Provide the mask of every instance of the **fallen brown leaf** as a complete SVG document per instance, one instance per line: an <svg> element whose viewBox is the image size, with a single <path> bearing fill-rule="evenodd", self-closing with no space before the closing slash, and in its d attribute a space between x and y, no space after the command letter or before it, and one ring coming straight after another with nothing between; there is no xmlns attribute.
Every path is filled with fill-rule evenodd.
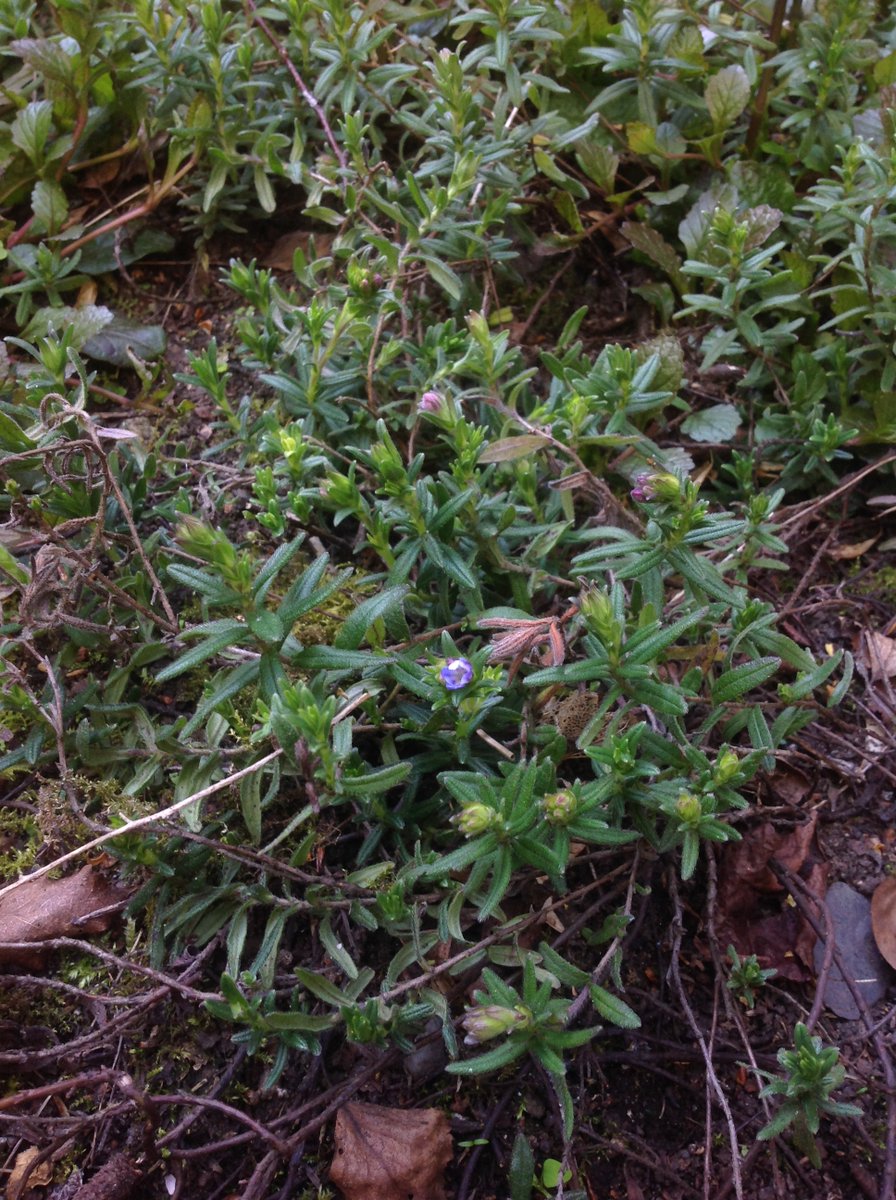
<svg viewBox="0 0 896 1200"><path fill-rule="evenodd" d="M6 1200L19 1200L24 1193L34 1188L47 1186L52 1181L53 1169L50 1161L43 1161L31 1170L31 1165L40 1153L38 1148L32 1146L22 1151L17 1155L8 1179L6 1187Z"/></svg>
<svg viewBox="0 0 896 1200"><path fill-rule="evenodd" d="M439 1109L397 1109L362 1103L349 1103L339 1110L336 1120L334 1157L329 1177L341 1190L347 1200L445 1200L444 1170L452 1156L453 1150L448 1120Z"/></svg>
<svg viewBox="0 0 896 1200"><path fill-rule="evenodd" d="M719 873L717 929L722 946L731 943L741 956L755 954L763 966L774 968L783 978L804 982L814 978L813 952L816 936L797 908L787 904L787 894L768 864L774 858L787 869L800 876L812 892L822 898L826 890L827 864L813 861L810 855L815 827L815 818L790 830L778 830L768 823L747 832L741 842L727 846L722 855Z"/></svg>
<svg viewBox="0 0 896 1200"><path fill-rule="evenodd" d="M870 538L854 544L843 544L835 547L829 551L830 557L839 560L849 560L858 558L873 546L878 539L879 535L876 535Z"/></svg>
<svg viewBox="0 0 896 1200"><path fill-rule="evenodd" d="M890 966L896 968L896 877L890 876L877 887L871 899L871 919L874 938L880 953Z"/></svg>
<svg viewBox="0 0 896 1200"><path fill-rule="evenodd" d="M866 629L863 634L859 652L861 664L868 669L872 682L890 678L896 675L896 640L888 636Z"/></svg>
<svg viewBox="0 0 896 1200"><path fill-rule="evenodd" d="M44 877L22 883L19 887L0 898L0 962L38 968L44 959L38 943L58 937L75 937L103 932L108 928L114 914L107 910L121 904L124 897L102 874L90 866L85 866L76 874L55 881ZM34 950L14 949L2 943L35 943Z"/></svg>

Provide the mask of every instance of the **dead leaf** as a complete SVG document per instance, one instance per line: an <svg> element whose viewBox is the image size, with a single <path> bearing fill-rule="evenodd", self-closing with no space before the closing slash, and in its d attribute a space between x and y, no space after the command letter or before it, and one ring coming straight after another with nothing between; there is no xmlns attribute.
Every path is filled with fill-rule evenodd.
<svg viewBox="0 0 896 1200"><path fill-rule="evenodd" d="M871 681L878 681L896 676L896 640L883 634L877 633L866 629L863 634L859 652L861 664L869 669Z"/></svg>
<svg viewBox="0 0 896 1200"><path fill-rule="evenodd" d="M858 558L873 546L880 535L876 535L870 538L854 544L844 544L831 549L829 552L830 557L839 560L849 560Z"/></svg>
<svg viewBox="0 0 896 1200"><path fill-rule="evenodd" d="M443 1173L453 1153L449 1122L439 1109L397 1109L362 1103L349 1103L339 1110L336 1120L334 1157L329 1176L348 1200L445 1200Z"/></svg>
<svg viewBox="0 0 896 1200"><path fill-rule="evenodd" d="M871 899L871 915L872 929L877 946L881 954L890 966L896 968L896 877L889 876L877 887Z"/></svg>
<svg viewBox="0 0 896 1200"><path fill-rule="evenodd" d="M310 250L310 242L313 235L315 258L326 257L330 252L335 235L324 232L314 232L307 230L297 230L280 236L263 259L263 265L274 270L292 271L295 252L300 249L307 258Z"/></svg>
<svg viewBox="0 0 896 1200"><path fill-rule="evenodd" d="M719 874L717 931L722 945L732 944L741 956L756 954L762 966L774 968L784 978L804 983L814 978L813 953L816 935L797 908L787 903L787 893L768 864L773 858L802 879L810 890L820 897L825 896L827 865L813 860L810 854L815 828L815 818L790 830L778 830L770 824L764 824L746 833L742 841L726 847L722 855Z"/></svg>
<svg viewBox="0 0 896 1200"><path fill-rule="evenodd" d="M51 1182L53 1173L52 1164L48 1161L41 1162L31 1171L31 1165L40 1153L38 1147L29 1147L17 1155L8 1179L6 1189L7 1200L17 1200L27 1190L38 1187L45 1187Z"/></svg>
<svg viewBox="0 0 896 1200"><path fill-rule="evenodd" d="M44 877L26 881L0 899L0 963L11 963L27 967L41 966L44 957L39 947L40 942L59 937L75 937L103 932L109 927L114 913L108 910L121 906L124 896L102 874L88 865L76 874L55 881ZM35 943L35 951L7 948L3 943L24 943Z"/></svg>

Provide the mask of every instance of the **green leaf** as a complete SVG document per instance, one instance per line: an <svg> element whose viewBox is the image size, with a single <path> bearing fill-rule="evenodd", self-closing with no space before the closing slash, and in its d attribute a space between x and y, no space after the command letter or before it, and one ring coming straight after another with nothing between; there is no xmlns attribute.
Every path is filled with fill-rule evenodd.
<svg viewBox="0 0 896 1200"><path fill-rule="evenodd" d="M732 404L721 403L693 413L683 421L681 427L682 431L697 442L707 442L726 443L733 439L741 423L741 418L736 408Z"/></svg>
<svg viewBox="0 0 896 1200"><path fill-rule="evenodd" d="M640 1017L623 1001L598 985L594 984L588 989L593 1005L598 1014L618 1027L626 1029L638 1029L641 1025Z"/></svg>
<svg viewBox="0 0 896 1200"><path fill-rule="evenodd" d="M366 796L382 793L404 782L411 773L412 765L409 761L392 764L357 776L344 775L340 781L340 791L347 795L359 795Z"/></svg>
<svg viewBox="0 0 896 1200"><path fill-rule="evenodd" d="M681 258L672 246L665 240L661 234L648 224L633 222L624 222L621 227L621 232L635 249L647 257L668 275L680 295L684 290L684 278L681 272Z"/></svg>
<svg viewBox="0 0 896 1200"><path fill-rule="evenodd" d="M530 1200L533 1191L534 1181L534 1159L529 1142L524 1133L520 1129L517 1133L513 1146L508 1175L508 1186L511 1200Z"/></svg>
<svg viewBox="0 0 896 1200"><path fill-rule="evenodd" d="M351 997L337 987L323 975L303 968L295 968L294 973L304 988L320 1000L335 1007L341 1008L352 1004Z"/></svg>
<svg viewBox="0 0 896 1200"><path fill-rule="evenodd" d="M41 180L35 185L31 195L31 202L35 220L32 232L42 232L52 235L60 230L68 214L68 205L65 193L61 186L54 181Z"/></svg>
<svg viewBox="0 0 896 1200"><path fill-rule="evenodd" d="M20 453L34 448L36 444L20 426L6 413L0 410L0 448L15 453Z"/></svg>
<svg viewBox="0 0 896 1200"><path fill-rule="evenodd" d="M35 312L23 333L24 338L35 339L45 337L52 333L60 334L71 329L72 344L77 348L85 348L88 342L114 321L114 313L104 306L86 305L80 308L70 307L44 307Z"/></svg>
<svg viewBox="0 0 896 1200"><path fill-rule="evenodd" d="M451 1073L465 1075L481 1074L500 1069L523 1056L526 1052L526 1046L524 1042L508 1041L490 1051L472 1059L448 1064L446 1070Z"/></svg>
<svg viewBox="0 0 896 1200"><path fill-rule="evenodd" d="M197 634L204 639L200 644L184 654L156 675L156 682L164 682L178 676L229 646L238 644L245 632L245 627L239 622L227 619L201 626L187 632L193 635Z"/></svg>
<svg viewBox="0 0 896 1200"><path fill-rule="evenodd" d="M433 279L453 300L457 301L461 299L463 287L462 282L458 275L444 263L437 259L419 255Z"/></svg>
<svg viewBox="0 0 896 1200"><path fill-rule="evenodd" d="M332 646L318 645L306 648L296 655L292 660L296 666L302 669L347 670L361 669L385 665L392 661L390 657L366 651L339 649Z"/></svg>
<svg viewBox="0 0 896 1200"><path fill-rule="evenodd" d="M29 570L17 561L15 557L0 542L0 571L8 576L18 583L24 585L29 583L31 576Z"/></svg>
<svg viewBox="0 0 896 1200"><path fill-rule="evenodd" d="M713 704L729 702L737 699L749 691L759 686L772 676L780 668L781 660L776 657L764 657L738 666L726 672L715 681L711 693Z"/></svg>
<svg viewBox="0 0 896 1200"><path fill-rule="evenodd" d="M386 590L364 601L357 606L341 627L334 640L334 647L338 649L356 650L361 644L368 630L375 622L384 618L400 605L409 590L408 585L400 585Z"/></svg>
<svg viewBox="0 0 896 1200"><path fill-rule="evenodd" d="M485 464L511 461L528 456L550 445L550 440L540 435L534 434L505 438L487 445L479 455L478 461Z"/></svg>
<svg viewBox="0 0 896 1200"><path fill-rule="evenodd" d="M247 615L246 624L248 629L263 643L267 646L276 646L283 642L286 632L280 619L275 613L263 609Z"/></svg>
<svg viewBox="0 0 896 1200"><path fill-rule="evenodd" d="M360 972L342 943L336 936L333 930L331 917L328 913L319 924L319 934L321 942L332 960L336 963L350 980L357 980Z"/></svg>
<svg viewBox="0 0 896 1200"><path fill-rule="evenodd" d="M17 113L11 127L10 134L13 144L23 151L33 164L37 165L46 158L46 148L53 122L53 106L51 100L31 101Z"/></svg>
<svg viewBox="0 0 896 1200"><path fill-rule="evenodd" d="M81 249L77 270L91 276L109 273L137 262L150 255L169 254L176 244L176 239L167 231L156 228L142 228L133 236L120 229L100 236Z"/></svg>
<svg viewBox="0 0 896 1200"><path fill-rule="evenodd" d="M240 780L240 805L243 818L252 844L258 846L261 841L262 822L261 817L261 788L263 771L258 770Z"/></svg>
<svg viewBox="0 0 896 1200"><path fill-rule="evenodd" d="M744 110L750 98L751 88L748 75L741 65L731 65L720 70L707 82L704 97L715 131L722 131L730 127Z"/></svg>
<svg viewBox="0 0 896 1200"><path fill-rule="evenodd" d="M297 1012L277 1012L266 1015L264 1024L272 1031L321 1032L333 1027L340 1019L339 1014L335 1013L325 1016L318 1016Z"/></svg>
<svg viewBox="0 0 896 1200"><path fill-rule="evenodd" d="M144 362L151 362L163 357L167 344L167 336L162 325L148 325L117 316L98 334L90 338L84 345L84 353L91 358L120 367L132 367L134 358Z"/></svg>
<svg viewBox="0 0 896 1200"><path fill-rule="evenodd" d="M233 696L238 694L255 681L259 672L259 664L257 660L243 663L225 675L223 681L214 684L209 694L203 698L192 717L184 727L180 734L180 741L185 740L194 733L218 707Z"/></svg>

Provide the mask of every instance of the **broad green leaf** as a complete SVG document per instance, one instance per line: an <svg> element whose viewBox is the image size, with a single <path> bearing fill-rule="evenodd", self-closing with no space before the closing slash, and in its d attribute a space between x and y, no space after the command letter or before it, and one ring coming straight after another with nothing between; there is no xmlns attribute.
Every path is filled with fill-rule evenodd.
<svg viewBox="0 0 896 1200"><path fill-rule="evenodd" d="M684 278L681 272L681 259L673 247L651 225L635 222L624 222L621 227L622 234L631 244L633 248L646 256L666 273L679 293L684 292Z"/></svg>
<svg viewBox="0 0 896 1200"><path fill-rule="evenodd" d="M731 65L720 70L707 82L704 97L714 128L719 132L729 128L744 110L750 98L751 88L748 75L741 65Z"/></svg>
<svg viewBox="0 0 896 1200"><path fill-rule="evenodd" d="M53 106L50 100L31 101L17 113L10 130L12 143L24 152L34 165L38 165L45 159L48 139L53 125Z"/></svg>
<svg viewBox="0 0 896 1200"><path fill-rule="evenodd" d="M733 439L741 423L741 418L735 406L723 402L692 413L682 423L681 430L696 442L728 443Z"/></svg>
<svg viewBox="0 0 896 1200"><path fill-rule="evenodd" d="M20 453L34 448L36 444L20 426L6 413L0 410L0 448L15 453Z"/></svg>
<svg viewBox="0 0 896 1200"><path fill-rule="evenodd" d="M164 354L167 343L167 336L162 326L142 324L117 315L102 331L88 340L83 347L85 354L93 359L121 367L133 367L135 358L144 362L156 361Z"/></svg>
<svg viewBox="0 0 896 1200"><path fill-rule="evenodd" d="M60 230L68 214L68 205L65 193L61 186L54 181L41 180L32 188L31 201L35 221L32 232L54 234Z"/></svg>
<svg viewBox="0 0 896 1200"><path fill-rule="evenodd" d="M34 339L45 337L52 333L60 334L67 330L71 330L72 343L77 348L84 348L86 354L86 345L93 337L97 336L114 321L114 313L104 306L86 305L80 308L70 307L43 307L34 314L23 333L24 338Z"/></svg>

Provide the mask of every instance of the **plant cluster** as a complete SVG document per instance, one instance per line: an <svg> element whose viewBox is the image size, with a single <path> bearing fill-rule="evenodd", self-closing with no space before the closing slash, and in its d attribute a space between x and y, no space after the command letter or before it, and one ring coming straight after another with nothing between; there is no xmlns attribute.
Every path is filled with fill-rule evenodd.
<svg viewBox="0 0 896 1200"><path fill-rule="evenodd" d="M862 0L822 0L775 43L753 8L704 3L422 4L139 2L119 12L103 0L65 0L45 11L22 0L0 0L3 85L0 107L0 300L9 331L0 365L0 440L5 526L20 539L0 540L3 777L18 782L56 774L77 812L112 823L183 802L177 827L123 834L109 844L138 889L130 905L155 968L188 946L219 945L217 996L207 1006L265 1066L264 1086L274 1086L296 1054L318 1054L334 1038L410 1049L426 1021L437 1020L456 1074L494 1071L530 1057L546 1071L560 1100L564 1139L574 1130L566 1061L601 1028L578 1020L588 1011L623 1032L639 1024L625 993L625 934L642 863L662 862L691 882L714 844L734 840L756 773L773 769L776 751L849 689L851 656L797 645L753 588L754 572L786 565L775 513L789 492L828 481L863 444L892 438L896 389L893 292L896 33ZM190 445L188 404L151 437L101 414L117 371L135 371L142 400L161 399L161 331L115 312L109 277L189 236L202 266L214 238L299 206L306 234L287 273L233 258L223 279L238 308L230 340L211 340L177 379L211 404L216 443L203 452ZM546 322L538 351L519 339L527 253L579 255L606 226L624 241L651 337L594 338L587 303ZM625 864L632 881L595 967L583 938L557 953L539 914L583 887L584 865L602 855ZM782 1109L760 1137L851 1110L829 1098L843 1078L799 1026ZM768 973L733 953L730 985L751 1006ZM552 704L579 697L587 716L570 738L551 720ZM481 983L467 1008L438 983L475 970ZM258 766L210 804L199 795L234 771ZM119 196L114 208L79 201L95 180ZM313 940L315 959L292 967L292 947ZM473 1058L456 1044L459 1021L470 1044L493 1043ZM83 780L103 782L102 807Z"/></svg>

